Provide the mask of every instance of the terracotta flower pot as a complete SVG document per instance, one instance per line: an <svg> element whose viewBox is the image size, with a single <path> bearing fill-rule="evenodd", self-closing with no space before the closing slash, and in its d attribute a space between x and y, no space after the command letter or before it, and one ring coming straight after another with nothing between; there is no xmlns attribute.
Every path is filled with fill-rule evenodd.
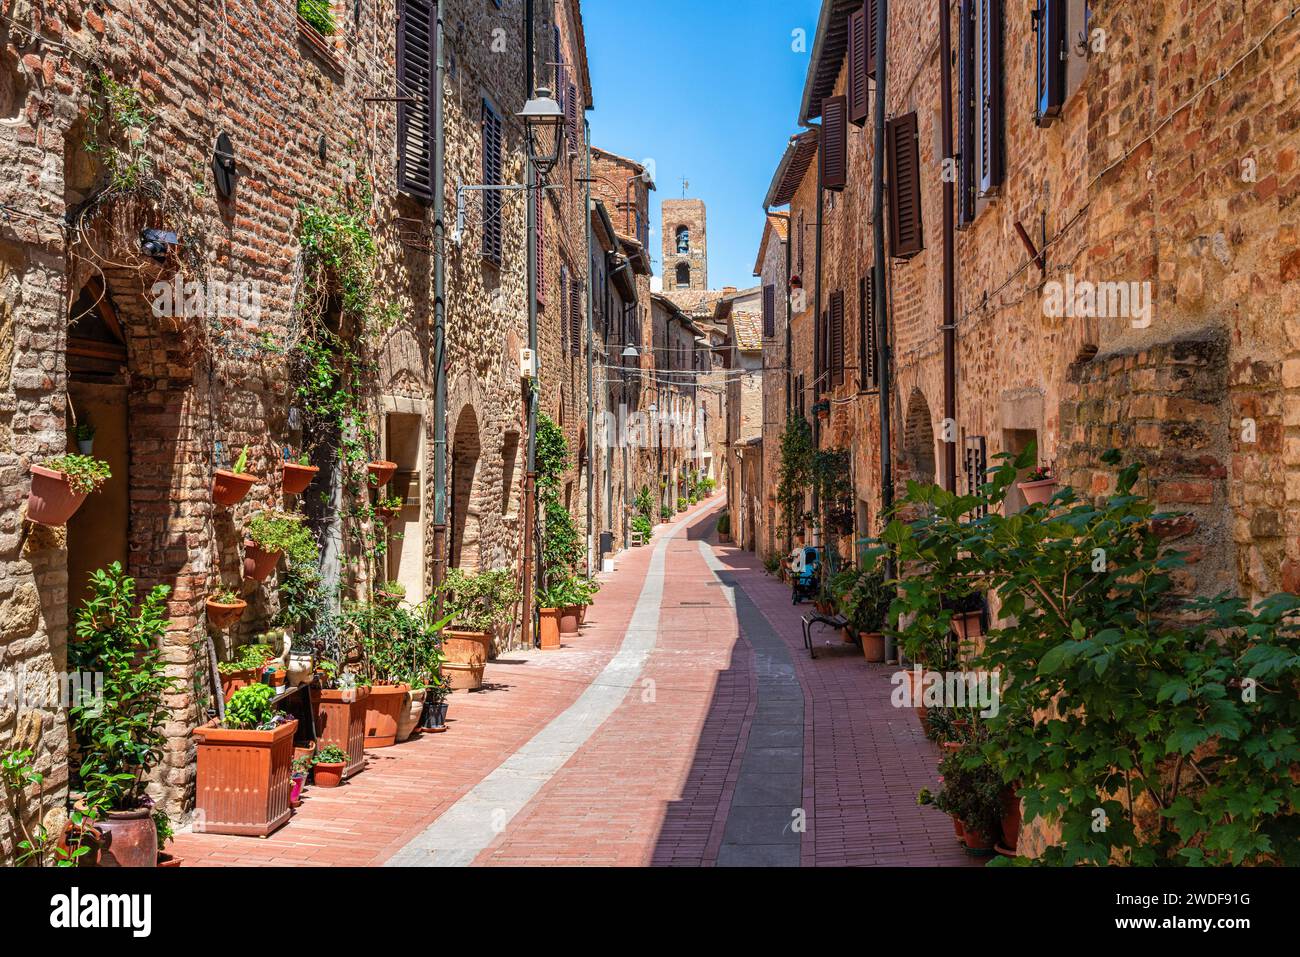
<svg viewBox="0 0 1300 957"><path fill-rule="evenodd" d="M559 630L562 638L574 638L579 636L578 606L567 606L561 609L559 624Z"/></svg>
<svg viewBox="0 0 1300 957"><path fill-rule="evenodd" d="M993 840L991 836L975 829L962 822L964 844L968 851L974 854L983 855L991 853L993 848Z"/></svg>
<svg viewBox="0 0 1300 957"><path fill-rule="evenodd" d="M454 630L445 630L443 634L443 653L447 659L443 664L443 673L448 679L453 690L479 690L482 686L485 668L492 647L492 637L489 633Z"/></svg>
<svg viewBox="0 0 1300 957"><path fill-rule="evenodd" d="M319 468L314 466L306 466L286 461L283 465L282 480L282 493L287 494L299 494L306 490L319 472Z"/></svg>
<svg viewBox="0 0 1300 957"><path fill-rule="evenodd" d="M365 742L367 702L371 689L365 687L352 689L312 689L311 696L315 713L315 723L319 748L335 745L349 755L349 760L345 768L344 779L349 778L365 768Z"/></svg>
<svg viewBox="0 0 1300 957"><path fill-rule="evenodd" d="M183 858L178 857L166 852L160 851L158 854L156 866L160 868L175 868L183 865Z"/></svg>
<svg viewBox="0 0 1300 957"><path fill-rule="evenodd" d="M317 787L326 788L336 788L342 783L345 764L340 762L331 764L325 763L316 763L313 768L313 782Z"/></svg>
<svg viewBox="0 0 1300 957"><path fill-rule="evenodd" d="M393 746L397 740L398 725L399 717L407 705L409 689L405 684L372 686L365 707L365 749L375 749Z"/></svg>
<svg viewBox="0 0 1300 957"><path fill-rule="evenodd" d="M424 704L427 694L427 689L422 688L417 690L412 690L409 694L409 706L399 715L396 741L401 742L407 741L413 734L419 722L424 709Z"/></svg>
<svg viewBox="0 0 1300 957"><path fill-rule="evenodd" d="M965 841L964 828L960 818L955 815L951 815L955 834L959 842L964 844Z"/></svg>
<svg viewBox="0 0 1300 957"><path fill-rule="evenodd" d="M1017 852L1018 839L1022 821L1021 801L1017 793L1018 784L1005 788L1000 797L1002 812L1001 822L1003 843L998 849L1003 853L1013 857Z"/></svg>
<svg viewBox="0 0 1300 957"><path fill-rule="evenodd" d="M401 509L385 506L380 506L375 509L376 514L385 526L390 526L397 520L400 515Z"/></svg>
<svg viewBox="0 0 1300 957"><path fill-rule="evenodd" d="M1050 501L1058 487L1058 479L1052 478L1033 482L1016 483L1018 487L1024 496L1027 503L1031 505L1036 504L1044 504Z"/></svg>
<svg viewBox="0 0 1300 957"><path fill-rule="evenodd" d="M245 540L244 577L257 582L265 581L275 569L282 554L280 550L270 551L265 550L250 540Z"/></svg>
<svg viewBox="0 0 1300 957"><path fill-rule="evenodd" d="M96 828L100 833L98 867L156 867L158 857L157 834L150 808L131 811L109 811L105 820L96 822Z"/></svg>
<svg viewBox="0 0 1300 957"><path fill-rule="evenodd" d="M242 600L232 604L224 604L210 598L205 603L209 623L218 630L224 630L240 619L247 608L247 602Z"/></svg>
<svg viewBox="0 0 1300 957"><path fill-rule="evenodd" d="M951 620L951 628L960 640L969 640L983 636L982 619L982 612L961 612L954 614Z"/></svg>
<svg viewBox="0 0 1300 957"><path fill-rule="evenodd" d="M861 632L860 636L865 660L872 663L883 663L885 659L885 640L882 633L870 632Z"/></svg>
<svg viewBox="0 0 1300 957"><path fill-rule="evenodd" d="M89 493L75 491L64 473L33 464L31 468L31 485L28 499L27 520L50 526L63 526L82 504Z"/></svg>
<svg viewBox="0 0 1300 957"><path fill-rule="evenodd" d="M245 669L221 675L223 698L227 703L236 692L257 680L257 673L255 669Z"/></svg>
<svg viewBox="0 0 1300 957"><path fill-rule="evenodd" d="M539 612L539 641L541 650L558 650L561 646L560 609L551 609L541 608Z"/></svg>
<svg viewBox="0 0 1300 957"><path fill-rule="evenodd" d="M578 606L578 624L580 628L585 625L588 608L589 606L585 604Z"/></svg>
<svg viewBox="0 0 1300 957"><path fill-rule="evenodd" d="M213 722L195 729L193 733L198 742L197 753L196 810L193 826L194 832L257 836L267 836L290 818L289 801L293 743L298 721L292 720L270 731L222 729Z"/></svg>
<svg viewBox="0 0 1300 957"><path fill-rule="evenodd" d="M367 466L372 486L379 487L386 486L397 470L397 464L389 461L370 462Z"/></svg>
<svg viewBox="0 0 1300 957"><path fill-rule="evenodd" d="M301 795L306 782L306 772L295 772L291 774L290 805L293 809L299 807L301 803Z"/></svg>
<svg viewBox="0 0 1300 957"><path fill-rule="evenodd" d="M238 474L228 470L218 469L214 476L212 493L214 504L227 507L235 505L242 501L248 494L255 482L255 477L246 473Z"/></svg>

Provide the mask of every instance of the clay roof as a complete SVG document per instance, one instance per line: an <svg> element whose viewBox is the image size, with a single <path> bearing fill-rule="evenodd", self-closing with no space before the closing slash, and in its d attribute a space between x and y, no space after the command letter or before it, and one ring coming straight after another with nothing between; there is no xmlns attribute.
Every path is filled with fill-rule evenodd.
<svg viewBox="0 0 1300 957"><path fill-rule="evenodd" d="M725 295L719 290L664 290L662 295L687 314L693 316L712 313L715 303Z"/></svg>
<svg viewBox="0 0 1300 957"><path fill-rule="evenodd" d="M862 7L862 0L823 0L820 17L806 81L799 122L805 124L822 116L822 99L833 94L848 47L848 18L853 9Z"/></svg>
<svg viewBox="0 0 1300 957"><path fill-rule="evenodd" d="M746 312L737 312L732 317L731 324L734 331L735 344L738 351L743 352L762 352L762 339L761 316Z"/></svg>
<svg viewBox="0 0 1300 957"><path fill-rule="evenodd" d="M819 139L819 129L811 129L792 137L773 177L765 202L765 208L784 206L791 202L816 158Z"/></svg>
<svg viewBox="0 0 1300 957"><path fill-rule="evenodd" d="M756 277L762 275L762 267L767 254L770 239L775 236L783 243L787 240L788 230L788 215L768 213L753 273Z"/></svg>

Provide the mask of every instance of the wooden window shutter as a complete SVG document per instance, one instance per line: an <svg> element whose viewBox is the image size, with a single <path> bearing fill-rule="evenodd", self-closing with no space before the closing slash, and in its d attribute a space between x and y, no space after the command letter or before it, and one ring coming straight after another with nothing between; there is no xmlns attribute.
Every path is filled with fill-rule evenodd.
<svg viewBox="0 0 1300 957"><path fill-rule="evenodd" d="M996 192L1003 180L1004 164L1003 121L1002 0L983 0L980 4L980 71L982 95L979 112L980 146L980 192L986 195Z"/></svg>
<svg viewBox="0 0 1300 957"><path fill-rule="evenodd" d="M886 130L891 237L891 256L906 260L923 250L920 169L917 116L914 111L889 120Z"/></svg>
<svg viewBox="0 0 1300 957"><path fill-rule="evenodd" d="M865 7L867 55L866 60L866 68L868 77L875 79L877 70L877 53L878 31L877 25L878 9L878 0L866 0Z"/></svg>
<svg viewBox="0 0 1300 957"><path fill-rule="evenodd" d="M830 297L829 341L830 359L829 368L832 386L842 385L845 379L845 329L844 292L835 290Z"/></svg>
<svg viewBox="0 0 1300 957"><path fill-rule="evenodd" d="M1065 99L1066 59L1068 55L1065 0L1039 0L1033 16L1036 39L1036 121L1039 126L1048 126L1059 116Z"/></svg>
<svg viewBox="0 0 1300 957"><path fill-rule="evenodd" d="M876 331L875 299L873 294L874 278L870 273L859 281L859 302L860 308L858 345L859 343L859 391L872 391L879 388L879 354Z"/></svg>
<svg viewBox="0 0 1300 957"><path fill-rule="evenodd" d="M435 30L434 5L426 0L404 0L399 9L397 31L397 74L399 99L397 115L397 190L427 201L433 200L434 178L434 148Z"/></svg>
<svg viewBox="0 0 1300 957"><path fill-rule="evenodd" d="M966 494L975 494L987 481L987 452L985 436L967 436L965 440L964 459L963 463L966 480ZM971 513L971 518L980 518L987 514L987 507L979 507Z"/></svg>
<svg viewBox="0 0 1300 957"><path fill-rule="evenodd" d="M579 151L580 135L580 114L578 92L575 84L569 83L566 116L568 128L569 148L570 157L576 157Z"/></svg>
<svg viewBox="0 0 1300 957"><path fill-rule="evenodd" d="M867 15L869 2L864 2L862 6L849 14L848 25L849 50L847 59L848 73L847 83L850 121L860 126L865 125L869 112L868 42Z"/></svg>
<svg viewBox="0 0 1300 957"><path fill-rule="evenodd" d="M560 288L559 305L560 314L559 323L561 338L561 354L567 354L570 348L569 344L570 324L568 313L569 298L567 294L568 280L568 266L562 265L560 270L559 279Z"/></svg>
<svg viewBox="0 0 1300 957"><path fill-rule="evenodd" d="M823 117L821 150L822 172L822 184L825 189L840 191L847 186L847 99L841 95L826 98L822 104Z"/></svg>
<svg viewBox="0 0 1300 957"><path fill-rule="evenodd" d="M826 314L824 310L815 316L814 367L814 387L813 392L815 397L820 397L823 390L822 376L825 366L825 345L826 341L825 328Z"/></svg>
<svg viewBox="0 0 1300 957"><path fill-rule="evenodd" d="M483 185L501 185L502 169L502 121L489 103L484 99L482 106L482 119ZM500 266L502 260L503 236L501 216L502 212L502 197L500 191L486 189L483 193L483 230L482 251L483 257Z"/></svg>
<svg viewBox="0 0 1300 957"><path fill-rule="evenodd" d="M763 290L763 334L765 338L774 338L776 334L775 323L775 287L771 285L766 285Z"/></svg>
<svg viewBox="0 0 1300 957"><path fill-rule="evenodd" d="M583 284L579 276L570 275L569 291L570 351L573 357L581 357L585 326L585 310L583 306Z"/></svg>
<svg viewBox="0 0 1300 957"><path fill-rule="evenodd" d="M957 143L959 168L957 204L957 225L960 229L973 223L976 211L975 142L976 89L975 84L975 37L974 0L960 0L958 27L958 78Z"/></svg>
<svg viewBox="0 0 1300 957"><path fill-rule="evenodd" d="M546 301L545 236L545 216L546 204L543 192L542 198L537 204L537 229L535 238L536 250L536 291L538 304L544 306Z"/></svg>

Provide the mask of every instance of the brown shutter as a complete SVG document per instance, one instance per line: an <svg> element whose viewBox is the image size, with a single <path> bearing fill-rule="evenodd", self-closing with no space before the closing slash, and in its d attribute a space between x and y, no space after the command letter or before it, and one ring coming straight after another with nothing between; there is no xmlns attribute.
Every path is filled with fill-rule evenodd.
<svg viewBox="0 0 1300 957"><path fill-rule="evenodd" d="M580 114L577 87L571 82L568 88L568 97L566 115L568 125L569 153L571 157L577 157L580 138L580 129L579 118Z"/></svg>
<svg viewBox="0 0 1300 957"><path fill-rule="evenodd" d="M860 126L865 125L869 112L868 43L867 9L868 3L864 2L862 6L849 14L848 25L849 50L847 59L848 73L847 84L850 121Z"/></svg>
<svg viewBox="0 0 1300 957"><path fill-rule="evenodd" d="M570 329L568 313L568 297L566 293L568 281L568 267L562 264L559 276L560 292L558 306L560 311L559 324L561 339L561 355L569 353L569 337Z"/></svg>
<svg viewBox="0 0 1300 957"><path fill-rule="evenodd" d="M435 46L433 5L427 0L404 0L399 7L397 31L397 62L396 73L400 97L397 114L397 189L426 201L433 200L434 176L434 132L433 111L435 80Z"/></svg>
<svg viewBox="0 0 1300 957"><path fill-rule="evenodd" d="M774 338L776 334L775 325L775 286L768 285L763 288L763 334L765 338Z"/></svg>
<svg viewBox="0 0 1300 957"><path fill-rule="evenodd" d="M859 389L864 392L879 389L878 354L875 314L875 301L872 291L874 287L874 276L870 274L859 280L859 305L860 309L858 338L859 350Z"/></svg>
<svg viewBox="0 0 1300 957"><path fill-rule="evenodd" d="M575 357L581 357L585 326L585 310L583 306L583 283L579 277L571 276L569 289L570 349L571 355Z"/></svg>
<svg viewBox="0 0 1300 957"><path fill-rule="evenodd" d="M876 78L877 64L877 46L878 30L877 26L878 6L878 0L866 0L865 5L866 9L865 13L867 33L867 74L872 79Z"/></svg>
<svg viewBox="0 0 1300 957"><path fill-rule="evenodd" d="M979 115L981 141L980 192L986 195L995 193L1002 183L1004 164L1003 125L1002 0L982 0L980 7L981 46L980 65L982 93Z"/></svg>
<svg viewBox="0 0 1300 957"><path fill-rule="evenodd" d="M886 136L891 235L891 253L893 257L907 259L923 250L919 150L916 112L892 118L887 125Z"/></svg>
<svg viewBox="0 0 1300 957"><path fill-rule="evenodd" d="M976 110L975 97L975 0L960 0L958 24L958 80L959 90L957 116L957 141L959 172L957 203L957 224L958 228L970 225L975 219L976 202L975 123Z"/></svg>
<svg viewBox="0 0 1300 957"><path fill-rule="evenodd" d="M501 185L502 169L502 129L501 120L487 100L482 101L482 172L484 185ZM482 253L484 258L498 265L502 262L503 238L501 217L502 205L501 192L487 189L483 194L482 211L483 226Z"/></svg>
<svg viewBox="0 0 1300 957"><path fill-rule="evenodd" d="M537 204L537 230L535 239L536 247L537 291L537 300L540 306L545 306L546 302L545 239L545 213L546 205L544 192Z"/></svg>
<svg viewBox="0 0 1300 957"><path fill-rule="evenodd" d="M823 188L836 191L843 190L847 184L847 101L843 95L827 97L823 102L823 120L821 152Z"/></svg>
<svg viewBox="0 0 1300 957"><path fill-rule="evenodd" d="M835 386L843 385L845 377L845 331L844 292L836 291L831 294L830 305L830 334L829 339L831 384Z"/></svg>

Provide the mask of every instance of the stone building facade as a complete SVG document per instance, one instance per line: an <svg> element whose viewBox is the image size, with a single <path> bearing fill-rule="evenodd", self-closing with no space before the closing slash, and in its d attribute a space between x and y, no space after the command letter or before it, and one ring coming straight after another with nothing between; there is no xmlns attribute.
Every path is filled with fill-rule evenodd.
<svg viewBox="0 0 1300 957"><path fill-rule="evenodd" d="M432 341L434 226L427 187L399 173L398 95L416 111L429 107L429 90L396 73L398 34L434 8L417 2L334 4L335 34L324 37L284 8L237 1L195 12L157 3L16 3L0 31L0 160L7 172L0 193L0 476L0 661L6 674L47 681L66 669L68 632L89 571L119 559L140 588L170 586L164 656L179 689L168 698L167 750L149 790L175 816L191 802L195 754L190 732L215 706L208 643L220 659L264 629L281 608L274 583L241 582L243 526L255 511L299 504L281 493L281 459L304 450L323 471L301 504L322 538L325 574L354 595L389 577L404 582L411 602L427 596L436 559L434 357ZM548 195L541 367L543 404L565 427L576 459L584 442L585 360L566 354L558 267L571 266L580 309L586 315L586 213L580 188L585 163L584 114L592 103L578 2L539 3L531 31L516 13L493 4L453 0L437 5L445 30L446 201L449 222L462 202L465 230L446 242L447 561L464 569L520 568L525 430L519 351L527 342L525 201L522 189L486 196L460 187L525 182L525 140L517 112L556 60L548 42L529 70L525 37L557 37L574 86L571 149L555 172L571 188ZM356 380L357 454L398 464L387 493L403 499L392 533L366 515L367 492L350 490L316 412L298 390L302 347L325 327L345 346L324 361ZM109 460L115 475L63 529L24 522L29 468L68 450L71 426L89 420L97 427L96 454ZM58 706L0 706L0 749L32 747L56 804L67 779L67 727ZM374 249L367 260L364 323L335 294L355 288L346 276L307 273L318 225L352 230ZM231 465L246 446L255 488L231 510L212 504L213 471ZM250 610L228 633L208 629L203 602L220 587L240 591ZM218 187L212 164L226 133L238 176L228 196ZM157 289L199 283L195 311L162 306ZM252 307L232 312L212 308L214 290L253 289ZM176 233L178 245L145 249L144 229ZM0 859L13 854L13 822L0 821ZM582 516L580 478L575 471L573 509ZM483 39L507 36L505 56Z"/></svg>
<svg viewBox="0 0 1300 957"><path fill-rule="evenodd" d="M663 222L662 239L662 254L664 285L665 290L686 290L701 291L709 289L708 276L707 216L705 203L701 199L683 198L662 201L661 214Z"/></svg>
<svg viewBox="0 0 1300 957"><path fill-rule="evenodd" d="M789 215L781 213L768 213L753 274L759 279L761 292L760 313L763 343L762 422L762 471L759 481L759 523L763 530L756 543L756 552L765 562L789 552L781 533L781 519L777 502L780 472L780 450L787 403L787 391L793 388L787 369L787 344L789 288Z"/></svg>
<svg viewBox="0 0 1300 957"><path fill-rule="evenodd" d="M895 482L954 480L959 492L980 481L996 455L1036 444L1038 461L1085 495L1103 495L1114 486L1100 454L1114 447L1146 467L1138 490L1187 517L1170 530L1192 557L1179 582L1186 592L1234 591L1248 598L1300 588L1297 492L1300 487L1300 367L1294 294L1300 275L1300 179L1293 133L1300 114L1300 23L1266 0L1229 7L1196 0L1178 7L1070 0L1061 6L1064 56L1046 89L1037 83L1036 6L981 0L953 4L955 147L957 181L955 422L944 422L941 115L937 7L907 0L889 5L887 116L914 159L919 217L899 219L887 193L887 309L893 358L890 397ZM859 535L880 531L879 397L860 359L871 295L872 122L841 124L836 115L849 91L847 20L863 4L831 0L824 4L799 119L844 145L843 190L819 189L820 164L783 163L770 194L823 236L823 256L800 273L810 309L793 317L795 379L812 383L805 397L830 402L825 420L815 420L820 446L851 448ZM843 360L825 358L837 300L843 305ZM985 81L974 60L984 44L996 44L1001 71ZM956 475L944 474L945 442L956 443ZM988 13L996 27L990 38L973 27Z"/></svg>

